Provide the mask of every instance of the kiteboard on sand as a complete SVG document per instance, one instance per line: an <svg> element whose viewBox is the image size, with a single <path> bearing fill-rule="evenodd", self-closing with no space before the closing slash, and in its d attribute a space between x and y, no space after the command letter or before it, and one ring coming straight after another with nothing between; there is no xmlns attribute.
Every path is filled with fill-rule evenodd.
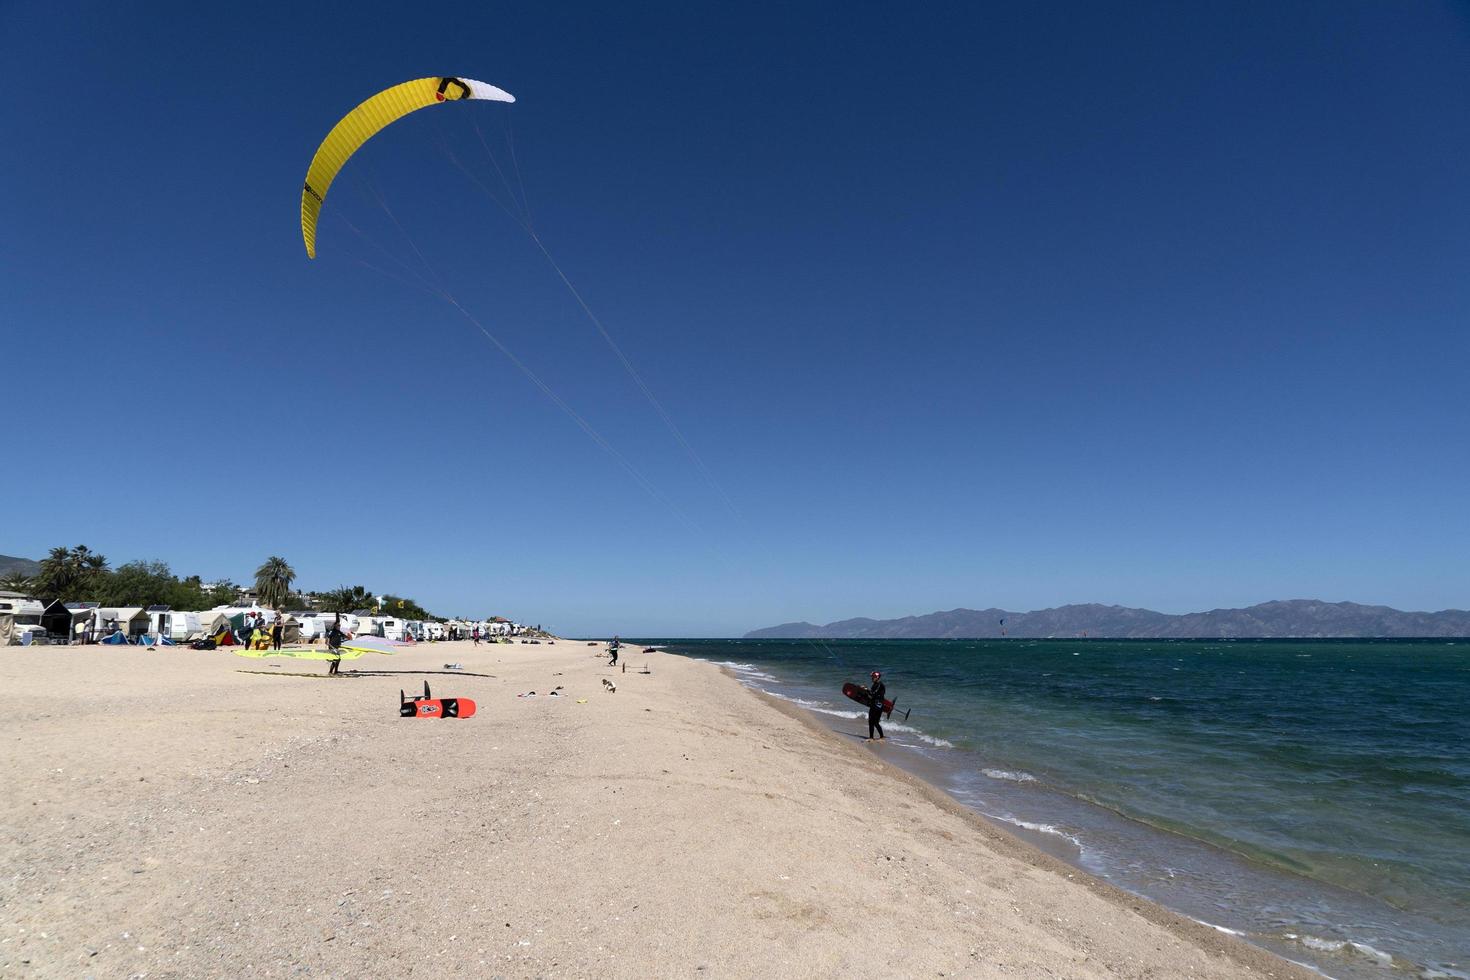
<svg viewBox="0 0 1470 980"><path fill-rule="evenodd" d="M427 680L424 686L424 694L420 696L406 697L401 689L400 694L400 717L443 718L469 718L475 714L476 705L473 700L462 698L432 698Z"/></svg>
<svg viewBox="0 0 1470 980"><path fill-rule="evenodd" d="M853 683L847 683L843 685L842 692L848 698L868 707L872 707L872 699L868 690ZM885 717L891 718L895 703L894 700L884 699L881 704ZM911 709L906 709L903 718L907 720Z"/></svg>

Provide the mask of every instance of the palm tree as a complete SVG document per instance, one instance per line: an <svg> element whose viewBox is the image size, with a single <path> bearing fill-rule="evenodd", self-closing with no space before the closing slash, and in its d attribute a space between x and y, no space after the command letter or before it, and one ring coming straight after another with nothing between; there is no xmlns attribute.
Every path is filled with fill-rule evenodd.
<svg viewBox="0 0 1470 980"><path fill-rule="evenodd" d="M85 544L73 548L59 547L51 549L47 557L41 561L41 569L34 581L34 589L47 601L58 599L87 599L107 570L107 560L103 555L93 552Z"/></svg>
<svg viewBox="0 0 1470 980"><path fill-rule="evenodd" d="M0 591L9 591L29 595L36 585L35 580L26 576L18 571L13 571L0 578Z"/></svg>
<svg viewBox="0 0 1470 980"><path fill-rule="evenodd" d="M360 585L352 587L343 586L323 594L320 598L322 611L331 612L349 613L361 609L376 607L376 600L370 592Z"/></svg>
<svg viewBox="0 0 1470 980"><path fill-rule="evenodd" d="M297 575L284 558L271 556L255 572L255 586L260 603L268 608L281 607L288 597L290 586Z"/></svg>

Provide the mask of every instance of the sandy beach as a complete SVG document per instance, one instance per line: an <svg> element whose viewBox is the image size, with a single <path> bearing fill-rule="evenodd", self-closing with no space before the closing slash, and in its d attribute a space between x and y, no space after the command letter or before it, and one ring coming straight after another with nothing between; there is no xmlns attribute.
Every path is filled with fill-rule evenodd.
<svg viewBox="0 0 1470 980"><path fill-rule="evenodd" d="M7 649L0 658L0 762L7 788L0 805L0 974L60 977L341 976L755 977L861 975L1007 977L1308 977L1316 974L1113 888L1005 833L883 760L878 749L745 688L712 665L662 653L629 652L627 672L609 669L598 645L563 640L547 646L440 643L346 663L360 674L328 680L321 662L247 660L223 651L57 648ZM398 694L428 680L436 695L474 698L480 709L472 720L399 719Z"/></svg>

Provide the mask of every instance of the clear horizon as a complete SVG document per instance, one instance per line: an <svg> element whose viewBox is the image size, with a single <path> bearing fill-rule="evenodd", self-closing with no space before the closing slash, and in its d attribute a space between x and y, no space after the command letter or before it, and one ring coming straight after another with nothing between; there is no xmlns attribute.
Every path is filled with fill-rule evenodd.
<svg viewBox="0 0 1470 980"><path fill-rule="evenodd" d="M450 20L385 5L65 7L22 0L0 7L6 69L39 89L0 105L1 323L13 425L0 552L39 560L52 546L86 544L114 562L159 558L179 574L244 582L268 554L286 557L304 589L357 585L411 597L441 615L495 612L569 633L725 637L784 622L911 616L956 607L1032 610L1085 601L1182 613L1302 596L1422 611L1466 608L1470 410L1463 395L1470 322L1469 14L1463 4L1240 4L1206 11L1163 4L967 5L843 10L825 6L463 9ZM505 87L518 102L436 106L393 124L350 160L326 199L314 262L304 256L297 217L301 183L316 145L351 107L389 84L454 72ZM538 236L689 444L687 452L529 237L459 167L523 195ZM412 283L433 277L600 436L594 440L455 309Z"/></svg>

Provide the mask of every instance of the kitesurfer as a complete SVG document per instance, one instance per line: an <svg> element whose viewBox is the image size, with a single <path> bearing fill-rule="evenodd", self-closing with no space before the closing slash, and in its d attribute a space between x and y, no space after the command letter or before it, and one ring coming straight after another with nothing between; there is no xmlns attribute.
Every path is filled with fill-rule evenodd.
<svg viewBox="0 0 1470 980"><path fill-rule="evenodd" d="M247 649L251 649L252 638L255 625L255 618L253 612L247 611L242 618L242 625L236 633L236 639L238 643Z"/></svg>
<svg viewBox="0 0 1470 980"><path fill-rule="evenodd" d="M882 680L881 671L874 670L871 674L871 684L867 690L870 700L868 718L869 735L867 740L872 740L876 729L878 739L886 739L881 723L886 691L886 687Z"/></svg>
<svg viewBox="0 0 1470 980"><path fill-rule="evenodd" d="M341 660L341 647L344 637L340 624L340 613L334 617L333 624L328 632L327 637L329 652L335 655L329 664L329 676L338 674Z"/></svg>

